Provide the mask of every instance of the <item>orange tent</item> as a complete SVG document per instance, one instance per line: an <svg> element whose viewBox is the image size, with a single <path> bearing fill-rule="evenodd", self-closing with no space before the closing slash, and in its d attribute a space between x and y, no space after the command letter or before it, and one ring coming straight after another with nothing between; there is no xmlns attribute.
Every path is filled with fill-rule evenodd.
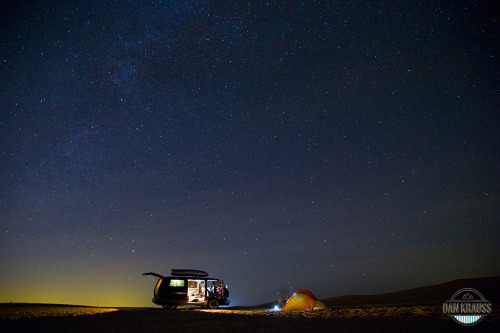
<svg viewBox="0 0 500 333"><path fill-rule="evenodd" d="M312 310L325 310L327 309L323 302L319 301L309 290L303 289L299 289L289 298L285 305L282 309L282 311L303 310L307 311Z"/></svg>

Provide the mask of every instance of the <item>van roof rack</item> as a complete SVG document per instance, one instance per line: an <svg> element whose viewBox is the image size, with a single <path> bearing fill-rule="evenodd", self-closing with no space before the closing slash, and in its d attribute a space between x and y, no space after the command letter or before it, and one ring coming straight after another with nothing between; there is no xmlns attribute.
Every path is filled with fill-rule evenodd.
<svg viewBox="0 0 500 333"><path fill-rule="evenodd" d="M180 276L199 277L207 277L209 274L206 272L201 270L187 269L172 269L171 271L171 275L174 276Z"/></svg>

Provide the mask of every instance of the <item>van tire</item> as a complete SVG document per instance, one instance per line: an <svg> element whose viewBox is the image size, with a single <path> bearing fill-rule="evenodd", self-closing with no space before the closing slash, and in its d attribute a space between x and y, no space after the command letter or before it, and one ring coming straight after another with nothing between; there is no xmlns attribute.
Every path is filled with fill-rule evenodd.
<svg viewBox="0 0 500 333"><path fill-rule="evenodd" d="M214 299L211 300L210 299L207 305L209 309L217 309L219 305L218 301Z"/></svg>

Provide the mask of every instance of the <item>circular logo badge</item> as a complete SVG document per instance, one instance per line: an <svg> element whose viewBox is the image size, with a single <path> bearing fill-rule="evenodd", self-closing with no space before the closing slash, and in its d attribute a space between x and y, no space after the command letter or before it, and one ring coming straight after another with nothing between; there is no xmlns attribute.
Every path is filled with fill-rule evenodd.
<svg viewBox="0 0 500 333"><path fill-rule="evenodd" d="M490 302L484 298L480 292L472 288L464 288L457 291L451 298L451 299L443 303L443 313L444 313L450 316L458 323L465 326L471 326L480 322L482 318L492 312L492 307Z"/></svg>

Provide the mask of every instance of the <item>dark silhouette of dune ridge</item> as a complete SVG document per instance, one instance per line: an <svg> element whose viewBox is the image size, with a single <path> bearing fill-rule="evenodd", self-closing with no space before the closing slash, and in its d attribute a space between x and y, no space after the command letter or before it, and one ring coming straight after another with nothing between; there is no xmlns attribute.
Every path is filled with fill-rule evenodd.
<svg viewBox="0 0 500 333"><path fill-rule="evenodd" d="M458 290L464 288L473 288L479 291L486 299L495 304L500 303L500 275L494 277L476 278L462 279L450 281L442 284L427 286L401 291L374 295L350 295L333 297L323 300L327 307L338 306L377 305L390 305L400 304L411 305L440 304L449 299Z"/></svg>

